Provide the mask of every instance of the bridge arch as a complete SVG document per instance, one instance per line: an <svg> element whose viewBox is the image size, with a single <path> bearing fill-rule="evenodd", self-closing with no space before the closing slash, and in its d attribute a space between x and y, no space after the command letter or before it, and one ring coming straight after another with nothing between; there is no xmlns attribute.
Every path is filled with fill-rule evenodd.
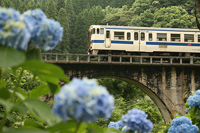
<svg viewBox="0 0 200 133"><path fill-rule="evenodd" d="M163 119L165 122L169 122L173 117L169 109L168 108L159 96L146 86L142 83L140 83L140 82L133 79L129 79L125 77L112 76L107 76L109 75L105 76L102 76L98 77L100 76L95 77L95 76L91 78L97 78L95 79L104 77L107 78L113 78L122 80L132 84L136 86L149 96L151 99L153 101L160 111L162 115Z"/></svg>

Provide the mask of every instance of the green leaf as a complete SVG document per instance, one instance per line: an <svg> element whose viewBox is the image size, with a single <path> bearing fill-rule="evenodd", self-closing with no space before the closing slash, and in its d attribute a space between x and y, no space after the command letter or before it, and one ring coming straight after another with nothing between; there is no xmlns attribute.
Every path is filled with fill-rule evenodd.
<svg viewBox="0 0 200 133"><path fill-rule="evenodd" d="M88 133L104 133L105 129L103 129L103 128L98 126L98 125L92 123L88 125Z"/></svg>
<svg viewBox="0 0 200 133"><path fill-rule="evenodd" d="M5 99L6 100L10 98L11 94L7 88L2 88L4 89L0 89L0 98Z"/></svg>
<svg viewBox="0 0 200 133"><path fill-rule="evenodd" d="M1 79L0 82L0 89L5 88L6 88L6 83L4 79Z"/></svg>
<svg viewBox="0 0 200 133"><path fill-rule="evenodd" d="M0 104L4 105L7 111L10 111L11 109L14 105L14 104L5 100L1 98L0 99Z"/></svg>
<svg viewBox="0 0 200 133"><path fill-rule="evenodd" d="M59 92L60 88L58 85L53 84L49 82L48 81L48 85L51 92L51 94L57 94L55 93Z"/></svg>
<svg viewBox="0 0 200 133"><path fill-rule="evenodd" d="M25 69L29 70L35 74L38 75L44 75L49 76L60 79L66 82L69 82L69 79L64 75L64 71L59 67L53 64L51 64L43 62L32 60L31 61L27 61L25 62L21 65L20 66Z"/></svg>
<svg viewBox="0 0 200 133"><path fill-rule="evenodd" d="M21 88L19 86L17 90L18 92L19 93L25 98L29 97L28 96L26 92L23 92L25 91Z"/></svg>
<svg viewBox="0 0 200 133"><path fill-rule="evenodd" d="M44 95L49 93L50 91L48 85L42 85L37 87L31 91L29 97L32 98L37 98Z"/></svg>
<svg viewBox="0 0 200 133"><path fill-rule="evenodd" d="M71 121L66 122L62 122L55 125L51 127L49 127L45 130L52 132L50 133L53 133L61 131L68 131L68 132L72 131L70 132L75 131L75 129L77 125L77 123L76 122L71 120Z"/></svg>
<svg viewBox="0 0 200 133"><path fill-rule="evenodd" d="M177 117L185 116L183 114L179 112L179 113L176 114L176 118Z"/></svg>
<svg viewBox="0 0 200 133"><path fill-rule="evenodd" d="M18 104L14 104L13 110L14 108L16 110L24 116L26 115L28 110L27 109L24 105Z"/></svg>
<svg viewBox="0 0 200 133"><path fill-rule="evenodd" d="M43 61L41 56L38 50L39 49L34 48L26 52L26 60L34 60Z"/></svg>
<svg viewBox="0 0 200 133"><path fill-rule="evenodd" d="M18 130L5 132L2 133L50 133L46 131L45 130L33 129L32 129L20 129Z"/></svg>
<svg viewBox="0 0 200 133"><path fill-rule="evenodd" d="M22 52L18 51L13 48L9 47L0 47L0 67L5 68L11 67L19 65L25 61L25 56L24 52Z"/></svg>
<svg viewBox="0 0 200 133"><path fill-rule="evenodd" d="M25 120L24 122L24 126L28 126L33 127L44 129L44 127L38 123L35 122L37 121L32 120L28 119L30 120Z"/></svg>
<svg viewBox="0 0 200 133"><path fill-rule="evenodd" d="M7 117L7 119L14 121L16 121L15 116L11 114L8 114ZM4 113L0 113L0 118L3 118L4 117Z"/></svg>
<svg viewBox="0 0 200 133"><path fill-rule="evenodd" d="M41 101L42 100L36 99L28 99L24 101L25 106L29 109L29 110L36 118L38 120L42 122L45 122L46 120L47 124L52 125L58 121L59 120L53 113L52 115L51 108L46 103Z"/></svg>

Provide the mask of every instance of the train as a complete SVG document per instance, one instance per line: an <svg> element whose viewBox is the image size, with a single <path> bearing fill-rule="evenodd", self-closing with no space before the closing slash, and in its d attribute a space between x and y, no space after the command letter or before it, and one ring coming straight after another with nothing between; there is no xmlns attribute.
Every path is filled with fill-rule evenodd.
<svg viewBox="0 0 200 133"><path fill-rule="evenodd" d="M145 27L119 26L103 25L90 25L88 33L88 54L95 55L105 55L109 54L114 55L133 55L156 56L182 56L184 57L191 56L200 57L200 33L199 29L194 29L172 28L167 28Z"/></svg>

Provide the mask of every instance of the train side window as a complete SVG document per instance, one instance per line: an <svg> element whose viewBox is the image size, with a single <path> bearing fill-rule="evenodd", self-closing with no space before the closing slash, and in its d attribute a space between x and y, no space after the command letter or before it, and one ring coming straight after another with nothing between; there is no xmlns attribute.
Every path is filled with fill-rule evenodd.
<svg viewBox="0 0 200 133"><path fill-rule="evenodd" d="M184 41L187 42L194 42L194 34L184 34Z"/></svg>
<svg viewBox="0 0 200 133"><path fill-rule="evenodd" d="M145 39L145 33L143 32L141 32L141 40L144 41Z"/></svg>
<svg viewBox="0 0 200 133"><path fill-rule="evenodd" d="M95 34L95 28L92 29L92 34Z"/></svg>
<svg viewBox="0 0 200 133"><path fill-rule="evenodd" d="M100 30L100 34L104 34L104 28L101 28Z"/></svg>
<svg viewBox="0 0 200 133"><path fill-rule="evenodd" d="M157 41L167 41L167 34L165 33L157 33Z"/></svg>
<svg viewBox="0 0 200 133"><path fill-rule="evenodd" d="M198 35L198 42L200 42L200 35Z"/></svg>
<svg viewBox="0 0 200 133"><path fill-rule="evenodd" d="M131 33L128 32L127 35L127 40L131 40Z"/></svg>
<svg viewBox="0 0 200 133"><path fill-rule="evenodd" d="M171 34L171 41L180 42L180 34Z"/></svg>
<svg viewBox="0 0 200 133"><path fill-rule="evenodd" d="M97 28L97 34L99 34L99 28Z"/></svg>
<svg viewBox="0 0 200 133"><path fill-rule="evenodd" d="M134 35L134 40L138 40L138 32L135 32Z"/></svg>
<svg viewBox="0 0 200 133"><path fill-rule="evenodd" d="M152 41L153 35L152 37L152 33L149 33L149 41Z"/></svg>
<svg viewBox="0 0 200 133"><path fill-rule="evenodd" d="M114 32L114 40L124 40L124 32Z"/></svg>
<svg viewBox="0 0 200 133"><path fill-rule="evenodd" d="M110 38L110 31L106 31L106 38Z"/></svg>

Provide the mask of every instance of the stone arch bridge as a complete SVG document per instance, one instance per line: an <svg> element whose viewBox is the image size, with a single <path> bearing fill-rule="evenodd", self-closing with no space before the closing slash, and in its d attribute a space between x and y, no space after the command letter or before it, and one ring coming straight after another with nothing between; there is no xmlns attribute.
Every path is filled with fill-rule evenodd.
<svg viewBox="0 0 200 133"><path fill-rule="evenodd" d="M191 57L169 57L141 56L121 56L107 55L97 56L74 54L42 54L43 58L46 62L53 63L61 67L64 71L71 79L74 77L82 78L83 77L93 78L104 77L110 77L123 80L133 84L138 87L142 90L152 99L159 109L162 115L165 122L169 122L173 117L173 115L179 112L185 114L185 108L184 103L186 99L184 98L186 94L190 95L192 91L194 92L198 89L200 89L200 74L199 65L200 58L198 57L195 58Z"/></svg>

